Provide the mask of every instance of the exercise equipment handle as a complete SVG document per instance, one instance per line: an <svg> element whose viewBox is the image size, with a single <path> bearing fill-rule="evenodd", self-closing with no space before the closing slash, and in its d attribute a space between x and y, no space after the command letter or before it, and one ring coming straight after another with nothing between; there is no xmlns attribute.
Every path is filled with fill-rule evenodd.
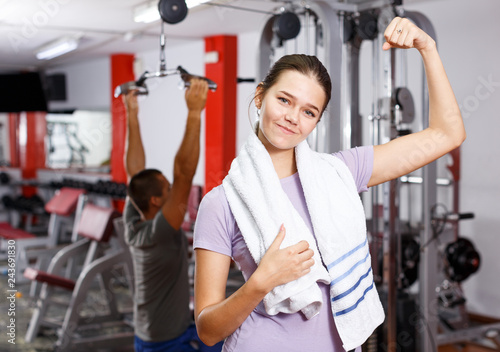
<svg viewBox="0 0 500 352"><path fill-rule="evenodd" d="M213 81L208 78L201 76L193 75L188 73L185 69L178 65L177 69L179 72L181 76L181 78L184 82L184 87L190 87L190 81L192 78L196 78L204 80L208 83L208 87L214 92L217 88L217 84Z"/></svg>
<svg viewBox="0 0 500 352"><path fill-rule="evenodd" d="M148 90L145 82L148 78L157 77L163 77L172 75L176 74L180 74L181 78L184 83L184 87L186 88L190 86L190 80L193 78L197 78L202 79L208 82L208 87L214 92L217 88L217 84L213 81L208 78L202 76L192 75L179 65L176 69L164 70L160 70L155 72L151 72L145 71L140 77L137 81L131 81L124 83L120 85L115 88L114 97L117 98L122 94L127 94L131 90L137 90L136 94L141 95L148 95Z"/></svg>
<svg viewBox="0 0 500 352"><path fill-rule="evenodd" d="M469 219L472 219L476 216L474 215L476 214L468 212L470 213L456 213L448 214L447 216L447 220L454 221Z"/></svg>

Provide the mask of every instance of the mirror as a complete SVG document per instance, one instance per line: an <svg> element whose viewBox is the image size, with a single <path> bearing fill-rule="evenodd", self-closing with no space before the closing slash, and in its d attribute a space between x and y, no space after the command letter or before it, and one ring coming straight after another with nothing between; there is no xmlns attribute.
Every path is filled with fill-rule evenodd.
<svg viewBox="0 0 500 352"><path fill-rule="evenodd" d="M72 168L81 168L87 171L102 172L106 173L109 172L109 163L111 155L111 141L112 125L110 112L77 110L71 114L54 114L50 113L46 115L47 132L46 137L46 167L51 169Z"/></svg>

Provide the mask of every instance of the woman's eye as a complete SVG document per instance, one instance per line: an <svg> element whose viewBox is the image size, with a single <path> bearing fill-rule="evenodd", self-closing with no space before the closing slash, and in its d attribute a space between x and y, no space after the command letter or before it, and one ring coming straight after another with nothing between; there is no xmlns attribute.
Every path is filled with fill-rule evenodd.
<svg viewBox="0 0 500 352"><path fill-rule="evenodd" d="M309 110L306 110L305 113L307 115L310 117L314 118L315 116L313 112Z"/></svg>
<svg viewBox="0 0 500 352"><path fill-rule="evenodd" d="M288 103L288 100L287 99L282 97L278 97L278 100L284 103Z"/></svg>

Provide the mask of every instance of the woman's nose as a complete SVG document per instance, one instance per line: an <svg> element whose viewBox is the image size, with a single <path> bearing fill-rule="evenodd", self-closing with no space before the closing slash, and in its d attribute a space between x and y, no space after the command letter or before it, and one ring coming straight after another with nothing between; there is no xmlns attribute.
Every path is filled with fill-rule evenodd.
<svg viewBox="0 0 500 352"><path fill-rule="evenodd" d="M286 113L285 118L286 120L295 125L297 124L298 120L298 112L291 110Z"/></svg>

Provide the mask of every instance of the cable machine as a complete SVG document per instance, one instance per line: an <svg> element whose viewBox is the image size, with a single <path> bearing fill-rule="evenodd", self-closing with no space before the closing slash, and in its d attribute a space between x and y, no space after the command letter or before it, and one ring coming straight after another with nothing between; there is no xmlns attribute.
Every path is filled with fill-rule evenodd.
<svg viewBox="0 0 500 352"><path fill-rule="evenodd" d="M486 339L500 348L499 332L500 324L494 323L476 327L470 326L465 309L465 301L460 283L479 269L480 258L471 241L459 236L458 221L473 218L473 214L458 212L458 189L460 154L457 150L450 153L454 164L446 166L444 171L451 171L451 176L438 179L438 171L442 171L442 161L436 161L411 174L373 188L364 199L374 278L386 311L386 321L364 345L367 351L437 351L437 346L461 341ZM405 50L392 49L382 53L383 31L395 16L407 17L436 40L436 35L431 22L422 13L405 11L400 0L346 0L340 1L288 2L277 8L262 28L257 63L257 81L262 80L273 63L285 54L299 53L315 55L320 59L332 77L332 97L324 116L308 140L311 147L321 152L333 152L361 145L380 144L428 126L428 102L427 85L423 68L418 86L413 92L421 96L421 101L415 105L407 80L409 55ZM360 54L363 42L371 43L371 99L369 113L364 117L360 112ZM451 193L452 212L438 202L438 195Z"/></svg>
<svg viewBox="0 0 500 352"><path fill-rule="evenodd" d="M165 53L166 38L165 31L165 23L170 24L176 24L182 22L188 14L188 8L184 0L160 0L158 3L158 9L161 19L160 50L159 67L157 71L153 72L145 71L141 75L136 81L132 81L126 82L116 87L114 91L114 97L116 98L123 94L127 94L130 90L135 90L135 94L140 95L148 95L149 91L146 82L147 79L161 77L165 77L173 75L180 75L181 81L181 86L186 88L190 86L190 81L193 77L207 81L209 88L214 92L217 88L217 84L208 78L201 76L193 75L187 72L181 65L174 69L167 69Z"/></svg>

